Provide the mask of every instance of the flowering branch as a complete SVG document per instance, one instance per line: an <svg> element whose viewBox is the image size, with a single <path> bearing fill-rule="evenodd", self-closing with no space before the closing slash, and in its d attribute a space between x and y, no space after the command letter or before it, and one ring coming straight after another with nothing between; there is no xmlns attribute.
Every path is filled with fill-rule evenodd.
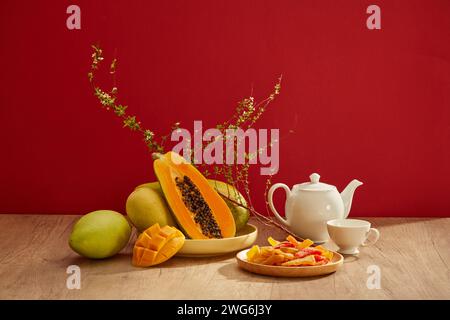
<svg viewBox="0 0 450 320"><path fill-rule="evenodd" d="M93 45L92 61L88 77L92 87L94 96L98 99L102 107L109 111L113 111L121 120L124 128L140 133L144 142L151 153L155 152L162 153L166 151L164 145L168 138L170 133L158 138L152 130L144 128L135 115L128 114L126 105L119 103L117 95L118 91L115 81L115 75L117 68L118 59L113 59L110 65L109 72L112 75L114 87L110 90L105 90L96 85L95 78L97 72L104 59L102 50L98 45ZM234 152L234 164L225 164L221 166L214 166L212 174L206 165L200 165L200 169L205 176L212 176L224 178L228 184L232 186L235 193L234 197L231 196L231 188L227 187L228 194L220 194L231 202L246 209L261 222L267 225L273 225L298 238L282 225L268 217L256 211L252 203L250 191L249 172L249 161L255 154L245 154L245 164L238 164L237 159L237 152ZM280 93L282 76L280 76L272 91L268 97L256 104L253 96L247 97L239 102L232 117L226 122L216 125L216 128L222 133L220 138L226 143L228 129L236 129L241 128L245 130L249 129L258 121L269 105L275 98ZM248 204L246 205L241 201L236 201L238 190L243 190ZM271 176L266 182L266 189L264 195L267 199L267 191L271 184ZM180 128L180 123L176 122L171 127L171 132ZM206 142L202 141L202 150L210 144L217 141ZM194 161L193 148L191 148L191 163L194 164ZM260 153L269 146L265 146L256 151ZM237 141L233 141L234 148L237 149ZM266 211L267 209L267 200L266 201Z"/></svg>
<svg viewBox="0 0 450 320"><path fill-rule="evenodd" d="M118 90L115 85L109 92L96 85L95 80L96 72L104 59L102 49L98 46L92 45L93 50L91 68L88 73L88 77L93 89L94 95L99 101L102 107L109 111L113 111L122 121L124 128L128 128L132 131L139 132L142 136L144 141L150 152L157 152L161 153L164 152L164 143L167 139L168 135L163 136L159 141L153 131L143 128L140 121L133 115L129 115L126 111L128 107L119 103L117 96ZM117 68L118 59L113 59L110 65L110 69L109 73L114 76ZM173 128L179 126L179 122L172 127Z"/></svg>

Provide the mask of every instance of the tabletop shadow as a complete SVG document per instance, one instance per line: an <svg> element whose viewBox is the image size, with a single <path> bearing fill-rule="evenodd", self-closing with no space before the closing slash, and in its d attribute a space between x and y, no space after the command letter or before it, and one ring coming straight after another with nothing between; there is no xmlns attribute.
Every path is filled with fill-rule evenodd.
<svg viewBox="0 0 450 320"><path fill-rule="evenodd" d="M258 274L247 271L238 267L237 263L232 262L227 264L226 264L219 268L218 272L229 280L232 280L242 282L248 282L271 283L296 283L316 281L326 277L330 275L324 275L309 277L278 277Z"/></svg>
<svg viewBox="0 0 450 320"><path fill-rule="evenodd" d="M167 261L158 265L149 267L137 267L132 265L132 254L121 253L112 257L104 259L89 259L84 257L72 255L63 260L53 261L56 263L64 262L61 267L66 268L70 265L75 265L79 266L81 270L88 269L90 274L116 274L134 272L144 272L149 270L170 269L181 269L193 266L197 266L220 262L232 259L235 255L234 253L210 257L179 257L177 256L173 257Z"/></svg>
<svg viewBox="0 0 450 320"><path fill-rule="evenodd" d="M167 261L160 265L161 267L168 268L183 268L193 266L209 264L229 260L235 258L235 253L231 253L217 256L205 257L190 257L176 256Z"/></svg>

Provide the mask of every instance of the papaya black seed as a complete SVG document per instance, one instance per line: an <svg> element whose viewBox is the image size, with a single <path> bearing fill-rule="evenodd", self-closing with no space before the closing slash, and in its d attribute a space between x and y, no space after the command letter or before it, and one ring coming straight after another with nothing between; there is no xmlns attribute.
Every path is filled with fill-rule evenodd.
<svg viewBox="0 0 450 320"><path fill-rule="evenodd" d="M175 178L175 182L182 195L182 199L188 210L193 213L193 217L195 222L200 225L203 234L210 238L223 238L221 231L214 217L210 208L204 199L196 185L193 182L188 176L184 176L182 179L178 177Z"/></svg>

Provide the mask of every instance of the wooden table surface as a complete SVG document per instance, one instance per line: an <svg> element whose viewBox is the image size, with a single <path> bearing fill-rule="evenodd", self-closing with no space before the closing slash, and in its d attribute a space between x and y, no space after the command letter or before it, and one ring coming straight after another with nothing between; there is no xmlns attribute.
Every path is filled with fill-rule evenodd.
<svg viewBox="0 0 450 320"><path fill-rule="evenodd" d="M131 253L134 233L127 248L120 254L112 258L98 261L85 259L72 252L67 244L71 227L77 216L57 215L0 215L0 299L450 299L450 219L369 218L373 225L381 231L381 237L377 244L362 249L359 257L346 257L344 265L335 273L327 276L308 278L274 278L252 274L238 268L233 254L209 258L186 258L176 257L161 265L145 269L131 266ZM67 276L66 270L69 265L79 265L81 272L81 289L66 289ZM371 289L367 288L368 268L373 265L378 266L381 273L381 289ZM281 232L259 225L258 243L264 244L268 234L280 238L284 236Z"/></svg>

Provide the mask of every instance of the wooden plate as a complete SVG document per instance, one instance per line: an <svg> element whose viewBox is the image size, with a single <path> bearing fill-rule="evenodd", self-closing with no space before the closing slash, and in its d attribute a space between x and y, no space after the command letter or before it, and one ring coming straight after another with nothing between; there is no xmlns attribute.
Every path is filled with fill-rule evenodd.
<svg viewBox="0 0 450 320"><path fill-rule="evenodd" d="M302 266L296 267L274 266L263 265L249 262L247 261L247 257L246 255L249 249L240 251L236 256L237 262L241 268L254 273L271 276L282 277L307 277L325 275L330 274L336 271L343 263L344 259L342 255L338 253L333 251L333 258L331 262L325 265L315 266Z"/></svg>
<svg viewBox="0 0 450 320"><path fill-rule="evenodd" d="M248 224L239 231L235 237L219 239L208 239L202 240L190 239L186 239L184 245L177 254L177 256L192 257L207 257L220 255L235 252L251 246L255 241L257 237L257 229L254 225Z"/></svg>

